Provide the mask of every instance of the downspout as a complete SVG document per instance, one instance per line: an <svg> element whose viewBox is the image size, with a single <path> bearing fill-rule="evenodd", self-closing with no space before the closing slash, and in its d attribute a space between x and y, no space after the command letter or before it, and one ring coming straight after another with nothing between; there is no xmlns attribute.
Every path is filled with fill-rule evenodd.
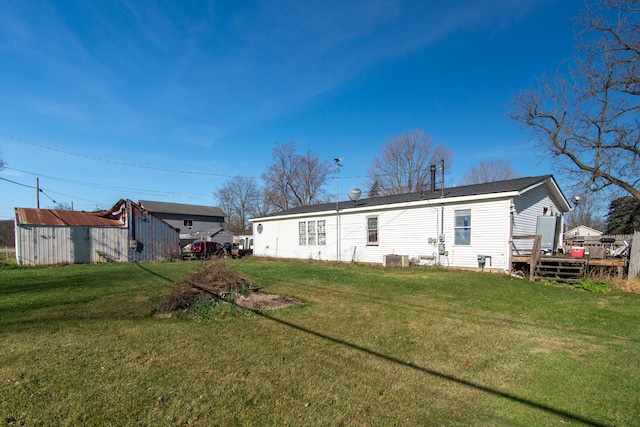
<svg viewBox="0 0 640 427"><path fill-rule="evenodd" d="M512 271L512 265L513 243L513 231L514 217L515 207L514 200L512 197L509 202L509 229L507 249L506 253L507 269L507 274L511 275Z"/></svg>

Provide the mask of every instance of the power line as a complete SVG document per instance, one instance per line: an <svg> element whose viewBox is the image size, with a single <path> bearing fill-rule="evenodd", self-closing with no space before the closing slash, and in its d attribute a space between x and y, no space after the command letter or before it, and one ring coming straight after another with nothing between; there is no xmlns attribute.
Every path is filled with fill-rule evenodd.
<svg viewBox="0 0 640 427"><path fill-rule="evenodd" d="M250 176L234 175L219 174L197 171L188 171L176 169L162 168L152 166L140 165L101 158L93 156L89 156L40 144L14 137L4 134L0 134L1 137L17 142L52 151L84 159L92 160L100 162L136 168L166 172L186 174L230 178L234 178L238 177L245 178L252 178L257 179L257 177ZM356 179L369 178L369 176L342 176L341 179ZM375 176L385 176L390 174L380 174Z"/></svg>
<svg viewBox="0 0 640 427"><path fill-rule="evenodd" d="M45 192L44 189L36 187L36 186L20 183L15 181L0 177L0 180L3 180L14 184L32 189L37 189L38 191L46 196L54 202L52 203L57 203L54 199ZM54 194L57 194L69 197L71 197L88 202L93 203L100 203L98 202L77 197L62 193L57 192L52 190L47 190Z"/></svg>
<svg viewBox="0 0 640 427"><path fill-rule="evenodd" d="M70 183L93 188L122 191L136 192L140 192L150 194L156 194L163 195L167 193L161 193L155 190L138 189L132 188L120 187L104 185L83 181L74 180L66 178L56 177L44 174L38 173L7 167L5 169L14 171L35 176L42 177L57 181Z"/></svg>
<svg viewBox="0 0 640 427"><path fill-rule="evenodd" d="M79 185L87 186L93 188L129 192L140 194L186 199L209 199L209 197L197 194L185 196L178 194L155 191L155 190L134 189L99 185L100 184L90 183L45 175L17 169L13 168L5 167L5 169L40 177L44 177L52 180L56 180L64 182L68 182ZM104 203L93 200L86 199L76 196L48 189L48 193L55 194L86 202L93 204L104 204L111 205L108 203ZM17 185L32 189L36 189L36 186L26 184L0 177L0 179ZM40 188L40 192L44 194L55 203L58 203L54 200Z"/></svg>
<svg viewBox="0 0 640 427"><path fill-rule="evenodd" d="M189 171L155 167L151 166L139 165L106 159L84 155L35 143L10 136L2 134L1 137L14 141L40 148L60 153L85 159L123 166L166 172L187 174L219 177L234 178L232 175L219 174L197 171Z"/></svg>
<svg viewBox="0 0 640 427"><path fill-rule="evenodd" d="M0 177L0 180L2 180L18 185L34 189L37 187L33 186L32 186L24 184L14 181L4 178Z"/></svg>

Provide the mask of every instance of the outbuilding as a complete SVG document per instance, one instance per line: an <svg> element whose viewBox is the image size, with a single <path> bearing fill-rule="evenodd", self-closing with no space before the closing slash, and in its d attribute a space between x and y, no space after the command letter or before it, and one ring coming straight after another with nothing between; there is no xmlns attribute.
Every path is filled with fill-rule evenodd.
<svg viewBox="0 0 640 427"><path fill-rule="evenodd" d="M145 209L174 227L179 230L180 236L180 246L182 247L196 240L214 241L223 245L228 243L230 245L233 241L233 235L224 229L226 215L219 207L211 206L184 204L141 200L138 203Z"/></svg>
<svg viewBox="0 0 640 427"><path fill-rule="evenodd" d="M59 265L81 263L121 262L159 261L169 258L178 258L180 250L178 230L147 211L137 204L129 200L120 200L110 210L103 212L93 212L24 208L15 208L15 231L16 257L18 265Z"/></svg>
<svg viewBox="0 0 640 427"><path fill-rule="evenodd" d="M513 252L531 246L535 235L543 235L543 249L553 252L562 245L563 214L570 210L570 206L552 175L546 175L440 189L434 188L420 192L353 200L299 207L253 219L254 256L375 263L430 264L464 268L481 268L510 271Z"/></svg>

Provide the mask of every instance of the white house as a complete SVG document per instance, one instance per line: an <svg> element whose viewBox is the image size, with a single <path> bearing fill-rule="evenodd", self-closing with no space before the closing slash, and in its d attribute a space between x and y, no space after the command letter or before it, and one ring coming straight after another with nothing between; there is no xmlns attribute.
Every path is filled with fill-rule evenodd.
<svg viewBox="0 0 640 427"><path fill-rule="evenodd" d="M565 238L567 239L579 237L590 236L598 237L602 236L602 232L584 225L579 225L579 226L569 230L565 232Z"/></svg>
<svg viewBox="0 0 640 427"><path fill-rule="evenodd" d="M543 234L543 246L554 250L562 245L563 214L571 209L569 204L552 175L547 175L412 193L299 207L262 217L252 218L255 256L381 263L393 258L387 255L399 255L418 263L437 263L447 266L466 268L479 268L479 257L485 260L487 269L510 271L513 247L532 245L533 235ZM516 239L528 235L528 240Z"/></svg>

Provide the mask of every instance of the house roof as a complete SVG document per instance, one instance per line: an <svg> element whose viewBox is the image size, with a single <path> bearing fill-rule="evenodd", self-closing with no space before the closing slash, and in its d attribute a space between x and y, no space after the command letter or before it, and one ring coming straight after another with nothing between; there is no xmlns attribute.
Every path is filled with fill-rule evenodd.
<svg viewBox="0 0 640 427"><path fill-rule="evenodd" d="M20 225L68 226L112 227L122 227L125 225L115 219L102 216L100 214L80 211L25 208L15 208L15 213L16 223Z"/></svg>
<svg viewBox="0 0 640 427"><path fill-rule="evenodd" d="M460 197L470 197L495 194L517 193L522 194L540 185L549 184L551 192L555 195L559 203L565 207L565 211L570 211L569 203L557 185L552 175L520 178L494 182L461 186L439 189L434 192L429 190L421 192L375 197L360 200L356 202L348 201L339 202L338 206L340 210L355 208L372 207L420 201L448 199ZM336 202L297 207L262 217L264 218L329 211L336 209Z"/></svg>
<svg viewBox="0 0 640 427"><path fill-rule="evenodd" d="M139 200L139 204L146 210L152 213L172 214L215 217L226 217L225 213L218 207L212 206L208 206L172 203Z"/></svg>
<svg viewBox="0 0 640 427"><path fill-rule="evenodd" d="M574 233L574 232L579 230L583 230L587 231L592 232L595 234L599 234L600 235L604 233L600 231L584 225L580 225L578 226L573 228L565 232L565 234L569 234Z"/></svg>

